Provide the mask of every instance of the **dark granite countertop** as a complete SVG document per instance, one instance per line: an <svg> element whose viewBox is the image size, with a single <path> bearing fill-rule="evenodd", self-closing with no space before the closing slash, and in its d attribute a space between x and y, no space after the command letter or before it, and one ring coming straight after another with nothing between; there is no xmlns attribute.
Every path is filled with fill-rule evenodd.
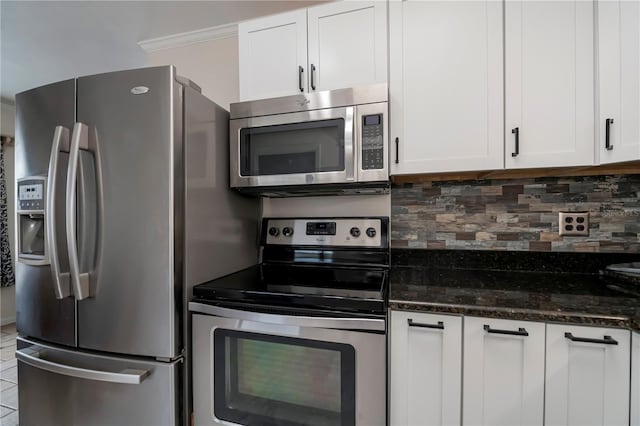
<svg viewBox="0 0 640 426"><path fill-rule="evenodd" d="M392 254L389 305L392 309L414 310L524 320L556 322L624 327L640 331L640 286L610 273L601 273L607 264L625 262L637 260L640 256L630 254L495 252L393 249Z"/></svg>

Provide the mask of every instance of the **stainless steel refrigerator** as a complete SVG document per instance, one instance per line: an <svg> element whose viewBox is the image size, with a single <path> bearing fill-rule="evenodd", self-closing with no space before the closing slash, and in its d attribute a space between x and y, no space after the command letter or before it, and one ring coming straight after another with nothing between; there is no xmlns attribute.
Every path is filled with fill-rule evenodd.
<svg viewBox="0 0 640 426"><path fill-rule="evenodd" d="M167 66L100 74L73 79L22 92L16 96L17 271L16 301L17 305L19 408L21 425L162 425L187 424L189 416L189 322L186 310L192 286L257 263L256 237L258 208L256 199L244 198L228 189L228 112L203 96L195 84L176 75L175 67Z"/></svg>

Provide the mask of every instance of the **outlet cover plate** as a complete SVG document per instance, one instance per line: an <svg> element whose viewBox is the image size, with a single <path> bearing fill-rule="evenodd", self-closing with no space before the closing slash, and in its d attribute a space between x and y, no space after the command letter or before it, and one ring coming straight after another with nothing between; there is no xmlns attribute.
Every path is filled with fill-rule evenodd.
<svg viewBox="0 0 640 426"><path fill-rule="evenodd" d="M559 235L564 236L589 236L589 212L559 212Z"/></svg>

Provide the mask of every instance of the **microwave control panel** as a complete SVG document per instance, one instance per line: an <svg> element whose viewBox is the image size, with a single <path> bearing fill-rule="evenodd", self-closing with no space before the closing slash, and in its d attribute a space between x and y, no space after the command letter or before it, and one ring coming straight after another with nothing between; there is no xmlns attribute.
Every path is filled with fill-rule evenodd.
<svg viewBox="0 0 640 426"><path fill-rule="evenodd" d="M363 170L380 169L384 169L383 146L383 125L382 114L374 114L372 115L366 115L362 117L362 156L361 161Z"/></svg>

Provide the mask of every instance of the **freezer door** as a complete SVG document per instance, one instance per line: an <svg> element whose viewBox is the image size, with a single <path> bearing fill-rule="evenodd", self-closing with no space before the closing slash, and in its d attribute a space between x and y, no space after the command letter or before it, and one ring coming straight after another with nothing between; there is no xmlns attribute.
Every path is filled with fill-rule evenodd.
<svg viewBox="0 0 640 426"><path fill-rule="evenodd" d="M182 359L169 363L142 361L135 359L95 355L38 344L24 339L19 339L17 352L19 391L19 424L27 426L38 425L79 425L86 426L109 425L135 425L140 426L179 425L179 384L182 367Z"/></svg>
<svg viewBox="0 0 640 426"><path fill-rule="evenodd" d="M45 192L51 195L55 218L51 229L45 224L45 232L53 231L57 244L45 247L49 259L57 258L59 266L59 277L69 273L65 240L66 233L64 212L66 175L68 160L68 138L75 121L75 80L68 80L16 94L16 124L15 173L17 180L27 177L38 176L48 177L49 181L45 183ZM50 264L38 265L30 264L19 258L16 264L16 301L17 329L21 335L29 336L58 344L72 346L76 345L76 303L63 278L60 282L64 295L58 294L61 299L56 298L56 289ZM58 133L60 145L58 150L52 150L54 138L58 126L64 127L64 131ZM50 175L49 166L58 163L55 172ZM15 254L20 251L16 246Z"/></svg>
<svg viewBox="0 0 640 426"><path fill-rule="evenodd" d="M181 123L182 111L180 85L175 83L175 68L167 66L102 74L79 78L77 84L77 126L86 125L86 144L82 142L80 152L89 151L95 159L97 219L97 240L94 266L88 275L89 294L87 298L78 301L78 347L115 353L148 356L170 360L180 354L181 348L177 318L181 309L181 274L182 250L173 244L181 238L182 230L180 226L183 206L182 131Z"/></svg>

